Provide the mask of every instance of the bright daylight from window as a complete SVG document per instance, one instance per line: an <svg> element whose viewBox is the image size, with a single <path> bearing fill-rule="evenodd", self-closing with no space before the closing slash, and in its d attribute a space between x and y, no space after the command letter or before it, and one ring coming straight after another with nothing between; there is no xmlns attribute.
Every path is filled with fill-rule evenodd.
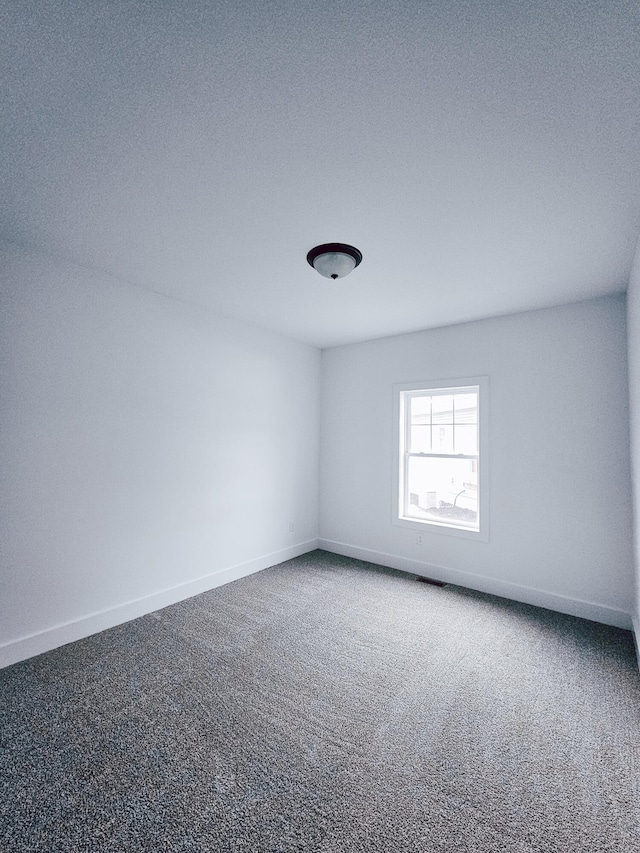
<svg viewBox="0 0 640 853"><path fill-rule="evenodd" d="M478 386L471 387L406 391L401 394L401 425L400 518L474 531L479 531L478 471L479 465L478 421Z"/></svg>

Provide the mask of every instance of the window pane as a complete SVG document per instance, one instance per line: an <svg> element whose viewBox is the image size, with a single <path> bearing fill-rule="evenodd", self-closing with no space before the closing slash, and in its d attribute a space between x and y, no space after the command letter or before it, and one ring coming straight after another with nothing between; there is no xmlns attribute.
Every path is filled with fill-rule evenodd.
<svg viewBox="0 0 640 853"><path fill-rule="evenodd" d="M431 451L431 429L429 425L425 425L423 426L411 426L410 431L410 452L415 453L426 453Z"/></svg>
<svg viewBox="0 0 640 853"><path fill-rule="evenodd" d="M459 425L457 422L454 428L455 440L454 450L456 454L460 453L470 455L474 455L478 454L477 427L475 424L467 424Z"/></svg>
<svg viewBox="0 0 640 853"><path fill-rule="evenodd" d="M477 423L477 393L469 394L455 394L455 423Z"/></svg>
<svg viewBox="0 0 640 853"><path fill-rule="evenodd" d="M453 453L454 448L453 439L454 435L453 432L454 428L452 424L440 425L434 424L432 428L432 452L437 453Z"/></svg>
<svg viewBox="0 0 640 853"><path fill-rule="evenodd" d="M409 457L408 461L405 517L478 529L478 509L476 465L475 460L451 458Z"/></svg>
<svg viewBox="0 0 640 853"><path fill-rule="evenodd" d="M453 424L453 395L434 395L432 398L433 424Z"/></svg>
<svg viewBox="0 0 640 853"><path fill-rule="evenodd" d="M431 396L415 396L411 398L411 423L426 423L430 422L431 402Z"/></svg>

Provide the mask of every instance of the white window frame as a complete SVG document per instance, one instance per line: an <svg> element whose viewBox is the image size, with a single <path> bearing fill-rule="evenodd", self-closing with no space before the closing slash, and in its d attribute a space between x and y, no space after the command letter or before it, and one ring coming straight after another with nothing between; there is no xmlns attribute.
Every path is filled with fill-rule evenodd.
<svg viewBox="0 0 640 853"><path fill-rule="evenodd" d="M488 444L488 378L484 376L449 380L427 380L393 385L394 433L393 496L392 524L422 533L444 534L484 542L489 542L489 489L488 466L489 461ZM478 499L479 529L475 530L442 521L419 519L402 515L405 504L405 474L408 455L405 449L407 428L405 420L406 402L414 392L424 392L461 393L472 388L478 392Z"/></svg>

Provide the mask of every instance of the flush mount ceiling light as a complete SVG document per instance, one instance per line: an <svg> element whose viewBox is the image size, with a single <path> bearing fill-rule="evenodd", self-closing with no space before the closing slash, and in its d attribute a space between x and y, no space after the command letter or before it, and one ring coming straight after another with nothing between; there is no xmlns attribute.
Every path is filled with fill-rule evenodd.
<svg viewBox="0 0 640 853"><path fill-rule="evenodd" d="M362 260L362 253L353 246L339 243L330 243L317 246L308 252L307 261L315 270L325 277L333 279L341 278L349 274Z"/></svg>

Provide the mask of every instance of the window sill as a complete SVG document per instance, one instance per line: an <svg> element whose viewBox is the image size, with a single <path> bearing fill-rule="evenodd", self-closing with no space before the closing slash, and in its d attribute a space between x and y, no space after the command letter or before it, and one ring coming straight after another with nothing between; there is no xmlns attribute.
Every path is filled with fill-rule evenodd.
<svg viewBox="0 0 640 853"><path fill-rule="evenodd" d="M423 533L430 533L441 534L474 540L477 542L489 542L489 535L487 527L482 527L478 530L460 527L442 522L429 521L405 517L395 517L391 520L395 526L401 527Z"/></svg>

